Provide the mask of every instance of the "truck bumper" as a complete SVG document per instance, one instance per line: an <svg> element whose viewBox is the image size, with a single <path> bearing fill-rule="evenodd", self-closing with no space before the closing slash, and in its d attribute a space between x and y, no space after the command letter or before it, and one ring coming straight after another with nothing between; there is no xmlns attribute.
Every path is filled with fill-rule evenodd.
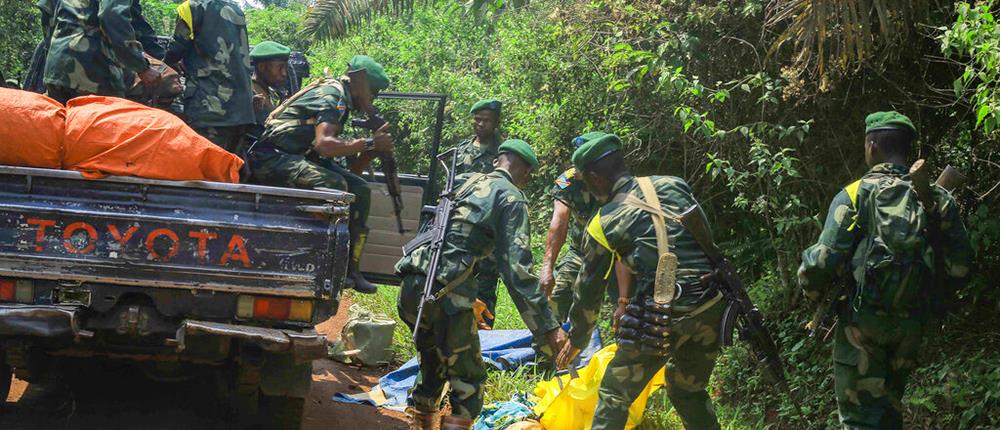
<svg viewBox="0 0 1000 430"><path fill-rule="evenodd" d="M192 320L185 320L177 332L176 341L178 350L182 351L185 347L185 337L190 336L218 336L234 338L254 344L267 351L279 353L291 353L297 363L327 357L327 348L325 336L317 334L311 330L303 332L289 330L237 325L213 322Z"/></svg>
<svg viewBox="0 0 1000 430"><path fill-rule="evenodd" d="M256 345L265 351L291 354L298 363L325 357L327 353L326 338L310 330L301 331L230 324L187 319L183 321L174 339L168 339L168 345L173 346L181 353L186 347L185 340L187 336L212 336L233 338ZM95 335L92 331L82 329L79 321L80 309L71 306L8 304L0 304L0 336L52 338L72 338L78 340L90 338Z"/></svg>

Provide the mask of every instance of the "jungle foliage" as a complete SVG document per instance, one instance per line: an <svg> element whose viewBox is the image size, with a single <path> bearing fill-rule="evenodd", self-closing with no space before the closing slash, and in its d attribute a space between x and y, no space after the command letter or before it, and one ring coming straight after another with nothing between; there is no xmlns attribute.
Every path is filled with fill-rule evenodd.
<svg viewBox="0 0 1000 430"><path fill-rule="evenodd" d="M957 193L977 255L973 281L959 291L964 306L933 325L922 365L913 377L904 405L910 428L994 428L1000 426L1000 373L997 280L1000 275L1000 75L1000 28L995 20L996 1L776 0L641 0L431 1L289 0L246 12L251 41L276 40L307 52L315 73L340 73L351 56L362 52L382 61L393 81L392 90L436 92L449 95L443 140L447 146L471 134L468 107L483 96L504 100L503 133L532 142L544 162L530 188L537 247L551 208L542 193L568 164L571 138L589 130L611 130L623 137L632 169L639 174L671 174L687 179L710 216L717 238L740 267L786 354L794 401L761 380L745 350L736 346L721 357L711 389L732 428L832 428L836 421L828 343L808 336L802 328L812 311L794 285L800 251L816 240L829 201L840 188L863 174L863 119L870 111L896 109L912 117L921 134L913 158L925 158L939 170L949 163L969 174L969 185ZM402 170L425 171L434 111L421 103L379 102L395 125ZM0 40L0 65L7 74L22 71L38 32ZM36 12L24 2L3 1L0 17L11 28L36 28ZM172 30L172 0L142 0L147 18L167 34ZM656 411L650 425L673 420Z"/></svg>

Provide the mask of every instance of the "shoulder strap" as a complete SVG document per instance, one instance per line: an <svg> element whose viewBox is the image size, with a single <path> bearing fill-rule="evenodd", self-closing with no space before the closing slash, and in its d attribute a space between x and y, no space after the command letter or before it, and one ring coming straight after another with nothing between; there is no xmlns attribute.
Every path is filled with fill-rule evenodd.
<svg viewBox="0 0 1000 430"><path fill-rule="evenodd" d="M322 85L330 85L336 87L342 94L344 90L342 83L337 79L324 77L316 80L302 88L297 92L283 102L273 111L268 116L267 121L270 121L276 118L287 109L290 104L296 101L300 98L307 92Z"/></svg>

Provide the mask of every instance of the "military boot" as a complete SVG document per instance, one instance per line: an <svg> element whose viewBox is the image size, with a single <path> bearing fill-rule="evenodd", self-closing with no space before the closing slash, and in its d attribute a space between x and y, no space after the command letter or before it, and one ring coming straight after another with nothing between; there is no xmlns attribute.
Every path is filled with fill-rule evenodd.
<svg viewBox="0 0 1000 430"><path fill-rule="evenodd" d="M437 430L437 411L431 412L424 412L412 407L405 409L409 419L409 430Z"/></svg>
<svg viewBox="0 0 1000 430"><path fill-rule="evenodd" d="M470 430L473 424L473 420L457 416L452 415L448 416L442 417L440 430Z"/></svg>
<svg viewBox="0 0 1000 430"><path fill-rule="evenodd" d="M359 228L351 228L351 254L348 269L347 277L354 290L364 294L373 294L377 291L377 286L367 281L363 276L360 270L360 261L361 257L367 237L367 228Z"/></svg>

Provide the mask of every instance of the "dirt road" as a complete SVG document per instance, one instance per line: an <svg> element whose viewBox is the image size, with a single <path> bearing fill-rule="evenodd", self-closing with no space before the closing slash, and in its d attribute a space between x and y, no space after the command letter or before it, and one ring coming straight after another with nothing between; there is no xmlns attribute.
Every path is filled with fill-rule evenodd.
<svg viewBox="0 0 1000 430"><path fill-rule="evenodd" d="M224 407L210 380L195 380L179 383L153 382L131 368L121 368L84 377L94 382L74 388L75 411L67 418L54 418L36 402L33 394L45 388L29 386L22 381L15 380L5 410L0 413L0 429L127 429L200 430L230 428L230 423L219 413ZM318 360L313 367L313 385L306 405L302 430L355 429L406 429L403 414L367 406L349 405L329 400L335 392L359 393L376 384L379 376L389 369L357 369L328 360ZM319 331L336 338L345 322L349 303L344 301L337 316L317 327Z"/></svg>

